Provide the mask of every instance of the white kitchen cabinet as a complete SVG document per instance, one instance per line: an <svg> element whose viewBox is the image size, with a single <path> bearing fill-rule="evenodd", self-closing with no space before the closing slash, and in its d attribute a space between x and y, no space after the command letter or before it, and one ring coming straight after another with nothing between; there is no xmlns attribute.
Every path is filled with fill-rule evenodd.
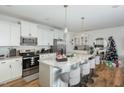
<svg viewBox="0 0 124 93"><path fill-rule="evenodd" d="M31 23L29 23L30 28L29 26L29 28L31 36L32 37L37 37L38 36L37 33L38 28L37 30L37 24Z"/></svg>
<svg viewBox="0 0 124 93"><path fill-rule="evenodd" d="M20 25L18 24L10 24L10 27L11 37L10 41L11 39L10 43L10 46L19 46L20 44Z"/></svg>
<svg viewBox="0 0 124 93"><path fill-rule="evenodd" d="M54 39L58 39L58 31L56 30L54 30Z"/></svg>
<svg viewBox="0 0 124 93"><path fill-rule="evenodd" d="M75 36L74 39L74 45L76 46L80 45L80 37L79 36Z"/></svg>
<svg viewBox="0 0 124 93"><path fill-rule="evenodd" d="M0 21L0 46L9 46L10 44L10 24L7 22Z"/></svg>
<svg viewBox="0 0 124 93"><path fill-rule="evenodd" d="M21 21L21 36L25 37L29 37L30 35L30 31L29 28L30 30L29 23L25 21Z"/></svg>
<svg viewBox="0 0 124 93"><path fill-rule="evenodd" d="M53 37L54 35L54 39L64 39L64 32L63 31L55 30L54 33Z"/></svg>
<svg viewBox="0 0 124 93"><path fill-rule="evenodd" d="M60 39L64 39L64 32L62 31L58 31L58 38Z"/></svg>
<svg viewBox="0 0 124 93"><path fill-rule="evenodd" d="M54 35L53 31L47 31L48 35L47 33L48 36L47 41L48 45L53 45L53 36L54 38L53 34Z"/></svg>
<svg viewBox="0 0 124 93"><path fill-rule="evenodd" d="M40 28L38 28L38 45L47 45L47 39L46 41L47 37L48 39L46 31L44 29Z"/></svg>
<svg viewBox="0 0 124 93"><path fill-rule="evenodd" d="M20 25L16 23L7 22L3 21L0 21L0 46L19 46L20 44Z"/></svg>
<svg viewBox="0 0 124 93"><path fill-rule="evenodd" d="M0 61L0 83L3 82L10 80L11 74L13 74L9 72L11 72L10 65L10 63L9 62L5 60L6 61Z"/></svg>
<svg viewBox="0 0 124 93"><path fill-rule="evenodd" d="M53 34L54 35L53 31L51 31L48 29L46 29L38 28L38 45L53 45L53 36L54 38Z"/></svg>
<svg viewBox="0 0 124 93"><path fill-rule="evenodd" d="M11 60L11 66L12 70L11 68L12 75L13 80L14 79L18 77L21 77L22 75L22 59L15 59Z"/></svg>
<svg viewBox="0 0 124 93"><path fill-rule="evenodd" d="M12 80L19 78L22 76L22 58L20 57L21 58L16 58L4 60L0 61L0 84L5 83Z"/></svg>
<svg viewBox="0 0 124 93"><path fill-rule="evenodd" d="M37 24L25 21L21 21L21 36L26 37L37 37Z"/></svg>

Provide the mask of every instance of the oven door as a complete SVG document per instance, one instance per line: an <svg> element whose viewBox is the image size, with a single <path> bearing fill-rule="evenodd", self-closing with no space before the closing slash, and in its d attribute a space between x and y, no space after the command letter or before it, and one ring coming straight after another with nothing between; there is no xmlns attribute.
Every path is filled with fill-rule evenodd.
<svg viewBox="0 0 124 93"><path fill-rule="evenodd" d="M30 76L31 75L39 72L39 61L38 63L39 57L34 58L36 57L31 58L33 57L29 58L25 59L27 58L23 59L23 72L22 77Z"/></svg>
<svg viewBox="0 0 124 93"><path fill-rule="evenodd" d="M27 69L31 67L31 59L23 59L23 69Z"/></svg>

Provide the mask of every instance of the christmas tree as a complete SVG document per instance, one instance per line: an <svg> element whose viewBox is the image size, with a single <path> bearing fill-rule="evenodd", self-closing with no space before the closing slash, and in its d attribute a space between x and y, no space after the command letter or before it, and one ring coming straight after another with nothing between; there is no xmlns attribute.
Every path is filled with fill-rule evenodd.
<svg viewBox="0 0 124 93"><path fill-rule="evenodd" d="M108 41L108 47L106 53L106 60L108 61L108 65L111 67L112 67L112 63L115 63L117 68L119 66L118 61L118 56L116 48L116 45L114 40L112 36L111 35L108 39L109 43Z"/></svg>

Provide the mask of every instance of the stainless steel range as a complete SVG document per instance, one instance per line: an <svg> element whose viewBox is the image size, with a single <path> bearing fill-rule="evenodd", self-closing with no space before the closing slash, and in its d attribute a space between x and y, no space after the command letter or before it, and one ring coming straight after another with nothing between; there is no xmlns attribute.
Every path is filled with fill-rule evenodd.
<svg viewBox="0 0 124 93"><path fill-rule="evenodd" d="M39 72L39 55L35 55L35 53L33 52L29 52L27 53L20 53L21 56L23 56L23 69L22 76L25 77L32 75Z"/></svg>

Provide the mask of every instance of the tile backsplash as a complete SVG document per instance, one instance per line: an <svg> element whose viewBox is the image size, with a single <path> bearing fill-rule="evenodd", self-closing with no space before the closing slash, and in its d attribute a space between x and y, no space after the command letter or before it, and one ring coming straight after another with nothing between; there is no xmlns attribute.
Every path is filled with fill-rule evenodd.
<svg viewBox="0 0 124 93"><path fill-rule="evenodd" d="M4 55L2 54L7 55L9 54L9 50L12 48L16 48L18 52L18 50L19 50L23 52L25 50L34 50L36 53L37 50L41 50L43 48L48 49L50 47L48 46L21 46L17 47L0 47L0 55Z"/></svg>
<svg viewBox="0 0 124 93"><path fill-rule="evenodd" d="M0 55L6 55L6 57L9 53L9 47L0 47Z"/></svg>

